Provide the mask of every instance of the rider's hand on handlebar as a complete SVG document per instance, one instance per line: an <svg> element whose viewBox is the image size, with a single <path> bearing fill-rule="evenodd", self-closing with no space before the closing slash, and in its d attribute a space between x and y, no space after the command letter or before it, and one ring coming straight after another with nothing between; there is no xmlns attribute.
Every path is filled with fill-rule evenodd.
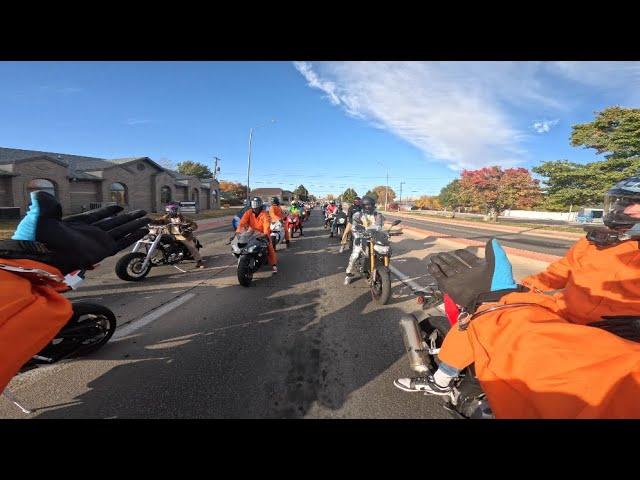
<svg viewBox="0 0 640 480"><path fill-rule="evenodd" d="M485 245L485 258L481 259L465 249L456 250L452 253L446 252L435 254L429 258L428 270L438 284L441 291L446 294L458 305L462 307L469 313L474 313L479 305L484 302L498 301L502 296L512 292L523 291L524 287L517 285L513 277L512 267L504 251L496 239L490 239Z"/></svg>
<svg viewBox="0 0 640 480"><path fill-rule="evenodd" d="M62 218L61 204L51 194L41 191L31 192L31 204L26 215L19 224L12 238L14 240L34 241L43 243L49 251L41 254L27 254L20 257L36 260L56 267L64 274L81 269L91 269L93 265L127 247L144 236L148 231L149 218L145 218L146 212L141 209L118 215L124 208L114 205Z"/></svg>

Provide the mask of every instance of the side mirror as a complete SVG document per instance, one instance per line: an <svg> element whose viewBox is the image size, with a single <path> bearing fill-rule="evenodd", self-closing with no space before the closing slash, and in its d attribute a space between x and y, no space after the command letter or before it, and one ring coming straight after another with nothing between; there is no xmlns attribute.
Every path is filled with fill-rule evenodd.
<svg viewBox="0 0 640 480"><path fill-rule="evenodd" d="M399 220L395 220L392 224L392 226L395 226L401 223L401 220L397 219Z"/></svg>

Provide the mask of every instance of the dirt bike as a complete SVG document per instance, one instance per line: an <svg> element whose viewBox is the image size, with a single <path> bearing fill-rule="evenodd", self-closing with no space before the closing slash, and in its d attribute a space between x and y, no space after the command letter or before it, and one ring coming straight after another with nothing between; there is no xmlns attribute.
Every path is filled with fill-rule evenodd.
<svg viewBox="0 0 640 480"><path fill-rule="evenodd" d="M176 239L175 235L180 235L192 231L183 224L175 224L157 225L149 224L149 233L135 244L132 251L119 259L115 268L115 272L120 279L127 281L141 281L148 275L152 267L167 265L171 265L183 272L177 265L184 260L193 260L192 255L183 243ZM198 249L203 247L196 238L195 243Z"/></svg>
<svg viewBox="0 0 640 480"><path fill-rule="evenodd" d="M268 253L268 245L269 239L264 235L252 229L248 229L233 236L230 241L233 255L238 259L237 270L237 276L239 284L245 287L249 287L253 278L253 274L266 262Z"/></svg>
<svg viewBox="0 0 640 480"><path fill-rule="evenodd" d="M369 286L373 300L380 305L385 305L388 301L391 295L391 276L389 268L391 256L391 247L389 238L389 234L392 228L401 223L401 220L395 220L387 231L381 230L367 230L361 225L354 225L353 230L357 233L353 243L362 247L360 254L355 263L355 267L360 274L365 277Z"/></svg>

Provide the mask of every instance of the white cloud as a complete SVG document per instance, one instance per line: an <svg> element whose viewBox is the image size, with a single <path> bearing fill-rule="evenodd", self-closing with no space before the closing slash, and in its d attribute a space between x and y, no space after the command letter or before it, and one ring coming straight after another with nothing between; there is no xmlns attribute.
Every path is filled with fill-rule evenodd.
<svg viewBox="0 0 640 480"><path fill-rule="evenodd" d="M150 120L146 119L130 118L126 120L125 119L124 124L131 126L137 125L146 124L150 123Z"/></svg>
<svg viewBox="0 0 640 480"><path fill-rule="evenodd" d="M550 131L552 127L558 124L559 120L560 119L557 119L553 120L544 120L536 122L533 123L533 128L539 133L546 133Z"/></svg>
<svg viewBox="0 0 640 480"><path fill-rule="evenodd" d="M609 101L633 104L640 100L640 62L302 62L294 62L295 67L304 77L310 87L324 92L331 103L342 108L349 115L366 120L377 128L389 131L420 149L429 160L443 162L455 169L472 168L494 164L511 165L522 163L528 158L524 140L533 141L536 136L527 133L523 119L552 116L553 120L540 120L531 125L536 132L545 133L571 114L572 110L596 95L605 94ZM573 95L576 85L587 89L581 98Z"/></svg>
<svg viewBox="0 0 640 480"><path fill-rule="evenodd" d="M523 138L523 133L512 127L507 116L499 107L497 99L487 96L486 84L464 73L459 66L452 63L386 62L351 62L320 64L317 68L306 62L295 62L295 66L306 79L310 87L324 91L334 105L339 105L350 115L365 119L378 128L388 130L422 150L429 159L446 162L453 169L472 168L491 164L512 165L521 162L524 152L519 143Z"/></svg>

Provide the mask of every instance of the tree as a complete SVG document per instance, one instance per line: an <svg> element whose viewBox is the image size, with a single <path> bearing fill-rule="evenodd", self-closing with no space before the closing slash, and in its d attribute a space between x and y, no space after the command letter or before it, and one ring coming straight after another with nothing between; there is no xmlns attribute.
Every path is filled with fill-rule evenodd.
<svg viewBox="0 0 640 480"><path fill-rule="evenodd" d="M375 193L377 198L377 204L384 205L386 199L387 204L391 203L395 200L396 194L392 188L384 186L377 186L372 189Z"/></svg>
<svg viewBox="0 0 640 480"><path fill-rule="evenodd" d="M455 179L449 183L449 184L442 188L438 196L439 201L442 206L449 208L453 210L459 207L466 206L465 202L462 196L460 189L460 179Z"/></svg>
<svg viewBox="0 0 640 480"><path fill-rule="evenodd" d="M439 200L438 196L428 196L424 195L414 202L414 205L419 208L422 209L436 210L441 208L440 200Z"/></svg>
<svg viewBox="0 0 640 480"><path fill-rule="evenodd" d="M341 197L343 202L352 203L354 199L358 196L357 192L352 188L348 188L342 193Z"/></svg>
<svg viewBox="0 0 640 480"><path fill-rule="evenodd" d="M326 199L329 201L336 199L335 198L333 194L327 194Z"/></svg>
<svg viewBox="0 0 640 480"><path fill-rule="evenodd" d="M364 195L370 197L377 203L378 202L378 198L376 193L373 191L370 190Z"/></svg>
<svg viewBox="0 0 640 480"><path fill-rule="evenodd" d="M191 161L185 161L177 164L177 170L180 174L191 176L195 176L199 178L212 178L213 174L209 168L209 167L203 164Z"/></svg>
<svg viewBox="0 0 640 480"><path fill-rule="evenodd" d="M640 156L640 109L625 108L614 106L597 113L594 121L582 124L574 125L572 129L571 141L572 145L595 149L598 154L606 153L605 158L627 158Z"/></svg>
<svg viewBox="0 0 640 480"><path fill-rule="evenodd" d="M294 195L298 197L301 201L307 201L308 199L309 194L308 190L303 186L305 185L300 185L293 191Z"/></svg>
<svg viewBox="0 0 640 480"><path fill-rule="evenodd" d="M541 196L539 181L532 178L530 172L524 168L511 168L504 170L498 166L486 167L476 170L463 170L459 184L461 201L469 200L472 206L478 207L486 212L491 220L496 221L498 216L506 209L517 208L530 208L540 202Z"/></svg>

